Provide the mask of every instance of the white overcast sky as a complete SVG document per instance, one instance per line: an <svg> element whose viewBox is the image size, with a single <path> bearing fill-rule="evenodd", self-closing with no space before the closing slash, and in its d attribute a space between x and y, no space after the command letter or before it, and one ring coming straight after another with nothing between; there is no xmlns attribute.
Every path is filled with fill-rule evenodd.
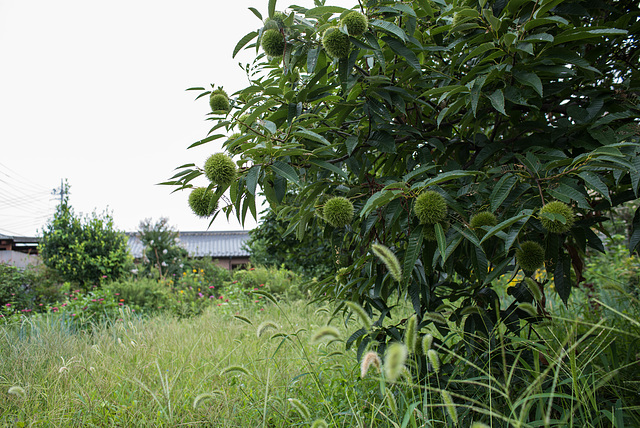
<svg viewBox="0 0 640 428"><path fill-rule="evenodd" d="M50 192L60 186L61 179L67 179L71 186L70 202L77 213L112 211L117 229L135 232L141 219L165 217L179 230L206 230L210 221L196 218L187 205L187 192L171 194L171 187L155 185L170 178L176 166L191 162L202 164L209 154L220 151L221 140L187 151L189 145L205 136L212 123L204 120L209 106L206 97L194 102L195 94L184 89L194 86L223 85L230 94L246 85L246 78L237 63L252 61L255 51L248 51L231 60L233 47L243 35L260 27L260 21L247 9L251 5L267 15L267 0L183 0L179 1L147 0L0 0L0 234L34 236L40 232L55 209L56 199ZM242 226L220 214L209 230L241 230ZM278 10L293 3L308 7L314 5L312 0L279 0ZM352 6L352 1L336 0L332 4ZM246 223L246 229L255 228L255 221Z"/></svg>

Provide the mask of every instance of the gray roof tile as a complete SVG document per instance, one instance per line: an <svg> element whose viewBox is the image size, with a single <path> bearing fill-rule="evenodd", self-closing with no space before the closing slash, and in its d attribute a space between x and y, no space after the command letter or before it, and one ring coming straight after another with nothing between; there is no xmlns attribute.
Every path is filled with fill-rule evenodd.
<svg viewBox="0 0 640 428"><path fill-rule="evenodd" d="M214 258L237 257L246 257L250 254L244 249L244 245L249 239L249 231L204 231L202 232L179 232L179 245L186 249L191 257L210 257ZM129 233L128 246L134 258L142 258L143 250L142 242L138 238L135 233Z"/></svg>

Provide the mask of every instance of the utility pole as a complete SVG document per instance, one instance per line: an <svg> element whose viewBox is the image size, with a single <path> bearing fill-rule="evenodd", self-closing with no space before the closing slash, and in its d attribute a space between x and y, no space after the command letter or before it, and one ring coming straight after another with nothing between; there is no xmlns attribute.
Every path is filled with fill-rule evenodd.
<svg viewBox="0 0 640 428"><path fill-rule="evenodd" d="M69 193L68 186L66 183L65 184L63 179L61 179L61 185L59 189L55 189L55 187L52 191L52 195L59 195L60 199L60 205L62 205L64 200L65 195L71 194Z"/></svg>

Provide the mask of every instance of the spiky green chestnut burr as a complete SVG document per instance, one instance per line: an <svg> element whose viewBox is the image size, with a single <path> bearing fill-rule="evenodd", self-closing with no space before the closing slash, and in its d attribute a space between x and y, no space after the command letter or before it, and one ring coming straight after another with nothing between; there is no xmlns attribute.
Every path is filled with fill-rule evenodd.
<svg viewBox="0 0 640 428"><path fill-rule="evenodd" d="M278 57L283 55L285 47L285 41L284 37L280 31L275 29L269 29L264 32L262 36L261 45L266 54L272 57Z"/></svg>
<svg viewBox="0 0 640 428"><path fill-rule="evenodd" d="M492 227L497 225L497 220L496 216L492 213L488 211L483 211L478 213L471 217L469 225L471 229L475 230L479 237L483 237L487 232L481 227L488 226Z"/></svg>
<svg viewBox="0 0 640 428"><path fill-rule="evenodd" d="M350 43L349 36L341 32L335 27L330 27L323 33L322 44L328 54L332 57L340 59L348 56L350 48Z"/></svg>
<svg viewBox="0 0 640 428"><path fill-rule="evenodd" d="M443 196L434 191L427 191L420 194L416 199L414 206L414 211L421 224L431 224L440 223L445 220L447 212L447 205Z"/></svg>
<svg viewBox="0 0 640 428"><path fill-rule="evenodd" d="M540 220L544 228L550 232L556 234L561 234L569 231L575 222L575 215L571 207L560 201L554 201L547 204L539 210ZM562 215L565 219L564 223L558 219L551 220L543 215L546 214Z"/></svg>
<svg viewBox="0 0 640 428"><path fill-rule="evenodd" d="M366 17L361 13L356 11L352 11L345 15L340 22L340 26L346 26L347 30L351 36L360 36L367 30L368 26L368 21Z"/></svg>
<svg viewBox="0 0 640 428"><path fill-rule="evenodd" d="M205 162L204 169L206 177L213 183L223 187L227 187L235 180L237 171L236 170L236 165L230 157L222 153L217 153L210 156Z"/></svg>
<svg viewBox="0 0 640 428"><path fill-rule="evenodd" d="M326 202L323 209L323 218L330 224L335 227L340 228L345 226L353 221L354 211L353 205L346 197L333 197Z"/></svg>
<svg viewBox="0 0 640 428"><path fill-rule="evenodd" d="M204 187L194 188L189 197L189 204L192 210L197 216L205 218L211 216L215 211L217 207L217 203L213 206L211 206L211 201L214 196L214 192Z"/></svg>
<svg viewBox="0 0 640 428"><path fill-rule="evenodd" d="M516 251L516 260L519 266L525 271L532 272L544 266L545 252L543 248L539 243L532 241L524 241Z"/></svg>
<svg viewBox="0 0 640 428"><path fill-rule="evenodd" d="M286 19L287 19L287 15L281 12L275 12L273 16L271 18L267 18L265 21L265 26L267 26L270 22L274 22L280 28L284 28L284 24Z"/></svg>
<svg viewBox="0 0 640 428"><path fill-rule="evenodd" d="M227 93L223 89L218 89L211 92L210 97L209 103L212 111L230 111L230 105Z"/></svg>

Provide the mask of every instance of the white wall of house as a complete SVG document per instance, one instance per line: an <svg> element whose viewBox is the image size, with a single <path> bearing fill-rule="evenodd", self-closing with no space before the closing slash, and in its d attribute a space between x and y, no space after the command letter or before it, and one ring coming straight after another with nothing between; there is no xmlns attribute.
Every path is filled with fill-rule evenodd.
<svg viewBox="0 0 640 428"><path fill-rule="evenodd" d="M0 251L0 263L4 263L15 266L19 268L25 268L29 265L36 265L41 263L41 259L37 256L19 252L10 250L8 251Z"/></svg>

